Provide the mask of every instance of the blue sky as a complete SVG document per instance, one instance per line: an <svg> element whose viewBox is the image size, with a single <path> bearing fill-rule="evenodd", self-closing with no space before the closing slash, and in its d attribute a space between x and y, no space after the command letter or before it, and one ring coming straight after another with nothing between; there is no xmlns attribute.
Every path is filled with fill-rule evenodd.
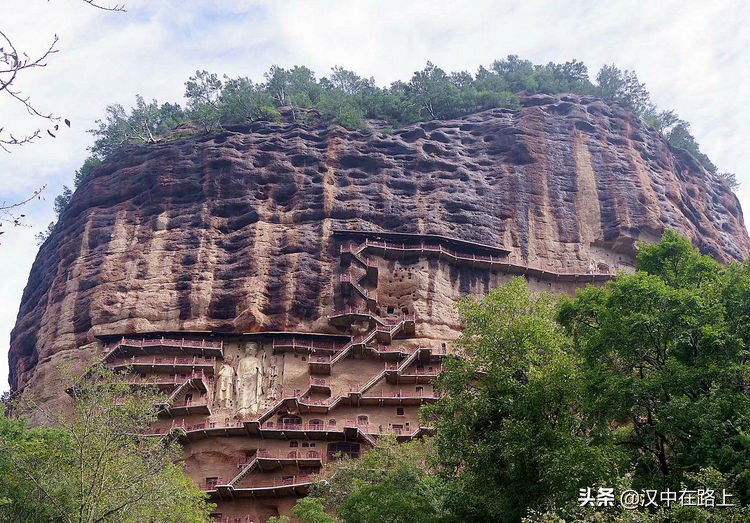
<svg viewBox="0 0 750 523"><path fill-rule="evenodd" d="M701 147L722 170L735 172L742 185L738 193L745 209L750 201L750 156L746 145L750 140L750 36L750 11L742 1L564 1L400 1L390 0L334 1L124 0L127 13L109 13L89 7L79 0L4 0L0 28L33 57L58 33L61 51L49 59L48 67L25 74L16 85L41 109L70 118L73 128L8 154L0 153L0 201L16 201L46 183L46 199L25 207L29 228L6 229L0 240L0 390L6 389L6 354L22 291L37 249L33 236L52 219L52 200L85 159L92 137L85 132L113 101L131 105L136 93L163 101L182 101L185 80L198 69L259 80L272 63L282 66L306 65L323 76L336 64L374 78L381 85L409 77L429 60L447 70L474 70L508 54L518 54L537 63L578 59L586 63L592 76L605 62L636 71L660 107L672 109L689 122ZM21 133L38 125L5 97L0 97L0 125Z"/></svg>

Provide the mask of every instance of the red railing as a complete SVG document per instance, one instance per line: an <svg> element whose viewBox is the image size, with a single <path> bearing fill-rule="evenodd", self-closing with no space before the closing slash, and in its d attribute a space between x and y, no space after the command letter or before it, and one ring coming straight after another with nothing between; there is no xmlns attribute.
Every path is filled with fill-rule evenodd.
<svg viewBox="0 0 750 523"><path fill-rule="evenodd" d="M169 433L172 429L174 427L150 427L144 431L144 434L149 435L161 435Z"/></svg>
<svg viewBox="0 0 750 523"><path fill-rule="evenodd" d="M413 436L419 432L423 428L417 427L418 428L405 427L401 428L387 427L379 426L377 432L373 432L370 434L389 434L402 435Z"/></svg>
<svg viewBox="0 0 750 523"><path fill-rule="evenodd" d="M303 423L279 423L267 422L261 425L261 430L277 430L281 431L288 430L300 431L319 430L321 431L326 430L326 424L322 422L320 423L311 423L307 422Z"/></svg>
<svg viewBox="0 0 750 523"><path fill-rule="evenodd" d="M603 275L610 275L611 272L598 272L587 273L583 272L554 269L543 269L523 264L512 263L508 261L508 256L502 256L482 255L462 253L444 247L438 244L426 244L422 242L417 245L398 244L382 241L372 241L366 238L364 248L371 247L407 251L417 251L424 250L437 252L441 254L445 254L459 260L487 262L491 264L499 264L552 275L582 276Z"/></svg>
<svg viewBox="0 0 750 523"><path fill-rule="evenodd" d="M277 341L275 338L272 342L272 347L295 347L316 349L325 350L337 350L344 347L343 345L332 343L334 342L323 342L293 338L290 340Z"/></svg>
<svg viewBox="0 0 750 523"><path fill-rule="evenodd" d="M222 516L220 517L216 517L212 518L212 523L253 523L256 521L250 516Z"/></svg>
<svg viewBox="0 0 750 523"><path fill-rule="evenodd" d="M432 366L434 367L422 368L408 368L404 370L401 374L403 376L436 376L443 371L442 366Z"/></svg>
<svg viewBox="0 0 750 523"><path fill-rule="evenodd" d="M216 357L205 358L193 356L194 357L174 357L154 356L146 358L145 357L131 356L133 357L117 359L109 364L113 366L124 365L153 365L157 364L174 365L179 365L202 366L213 367L216 362Z"/></svg>
<svg viewBox="0 0 750 523"><path fill-rule="evenodd" d="M402 376L437 376L442 370L442 365L430 366L432 367L422 368L417 367L404 369L401 373ZM398 370L400 367L400 363L385 363L385 370Z"/></svg>
<svg viewBox="0 0 750 523"><path fill-rule="evenodd" d="M206 422L183 426L187 431L208 430L212 429L231 428L240 428L244 426L244 421L240 420L232 420L228 422Z"/></svg>
<svg viewBox="0 0 750 523"><path fill-rule="evenodd" d="M399 325L403 321L414 321L415 318L413 314L402 314L401 318L398 323L392 324L387 324L384 319L374 314L369 311L358 309L351 307L346 308L335 311L332 316L353 315L366 316L372 318L381 323L385 324L390 327L394 327Z"/></svg>
<svg viewBox="0 0 750 523"><path fill-rule="evenodd" d="M223 349L223 341L192 340L167 338L153 339L145 339L145 338L138 340L124 337L120 340L111 344L105 344L105 351L108 352L122 345L138 347L164 346L193 348L208 348Z"/></svg>
<svg viewBox="0 0 750 523"><path fill-rule="evenodd" d="M228 422L213 422L211 421L187 425L184 419L179 423L174 423L168 427L152 427L146 430L146 434L165 434L176 428L181 428L188 432L194 431L227 428L240 428L244 427L244 420L232 420Z"/></svg>
<svg viewBox="0 0 750 523"><path fill-rule="evenodd" d="M255 458L262 459L274 459L278 460L293 459L295 460L304 459L325 460L320 451L314 450L295 450L286 452L282 451L273 452L263 449L259 449L256 453ZM239 460L238 466L245 465L252 461L253 457L244 457Z"/></svg>
<svg viewBox="0 0 750 523"><path fill-rule="evenodd" d="M169 409L191 407L207 407L209 403L208 402L208 398L201 398L196 400L185 400L178 403L173 403L169 405Z"/></svg>
<svg viewBox="0 0 750 523"><path fill-rule="evenodd" d="M204 482L200 483L199 484L200 489L205 491L210 490L215 490L216 485L222 485L226 484L224 480L221 478L216 478L216 479L208 482Z"/></svg>
<svg viewBox="0 0 750 523"><path fill-rule="evenodd" d="M354 256L358 256L358 259L363 262L369 267L377 267L378 265L376 260L371 260L367 258L363 258L359 256L360 252L364 249L365 245L360 245L356 246L350 242L349 244L341 245L340 248L340 254L349 253Z"/></svg>
<svg viewBox="0 0 750 523"><path fill-rule="evenodd" d="M171 384L181 384L189 380L196 379L204 380L208 384L212 383L202 371L183 375L179 374L169 375L158 375L142 377L140 376L128 376L127 382L137 384L141 383L156 384L164 383Z"/></svg>
<svg viewBox="0 0 750 523"><path fill-rule="evenodd" d="M285 476L269 478L258 478L251 476L252 479L239 481L235 489L244 489L267 488L279 487L310 484L314 481L314 475L310 474L305 474L303 475Z"/></svg>
<svg viewBox="0 0 750 523"><path fill-rule="evenodd" d="M372 348L381 353L390 353L388 352L410 354L414 352L419 349L418 347L406 348L402 347L398 347L390 345L379 345L375 346L372 346Z"/></svg>
<svg viewBox="0 0 750 523"><path fill-rule="evenodd" d="M436 391L410 391L412 390L385 391L382 389L378 392L371 389L365 393L365 398L438 398L439 396Z"/></svg>

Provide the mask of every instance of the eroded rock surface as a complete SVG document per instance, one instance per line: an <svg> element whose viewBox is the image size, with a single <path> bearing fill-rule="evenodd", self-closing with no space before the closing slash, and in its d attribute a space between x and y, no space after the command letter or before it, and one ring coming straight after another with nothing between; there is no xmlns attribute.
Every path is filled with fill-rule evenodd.
<svg viewBox="0 0 750 523"><path fill-rule="evenodd" d="M178 330L338 332L325 318L342 304L336 290L340 243L332 232L341 229L437 234L507 248L515 262L557 271L600 272L631 264L635 240L656 240L665 228L674 228L721 261L747 257L750 245L737 198L687 154L674 149L629 112L589 98L536 96L525 98L521 111L495 109L454 120L426 122L387 134L365 134L334 127L258 123L217 134L125 150L103 163L81 186L48 241L41 248L30 275L11 340L10 379L14 390L32 389L44 401L55 401L62 393L55 385L55 364L92 358L99 349L94 336L104 334ZM393 307L416 309L421 337L442 338L456 333L453 299L468 292L482 292L499 280L470 269L440 266L442 262L424 259L413 280L382 281Z"/></svg>

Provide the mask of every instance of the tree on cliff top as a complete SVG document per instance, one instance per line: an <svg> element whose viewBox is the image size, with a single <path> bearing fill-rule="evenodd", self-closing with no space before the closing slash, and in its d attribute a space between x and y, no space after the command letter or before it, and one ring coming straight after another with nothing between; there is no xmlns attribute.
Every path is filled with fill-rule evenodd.
<svg viewBox="0 0 750 523"><path fill-rule="evenodd" d="M39 409L51 429L26 429L22 421L0 418L0 501L0 520L11 522L57 521L63 523L137 522L158 523L203 523L209 520L210 505L206 503L205 496L184 473L180 464L181 452L178 444L166 438L147 437L140 434L155 420L154 403L160 396L147 390L133 390L110 371L96 367L74 382L70 390L73 400L73 409L69 415ZM21 406L38 409L32 402Z"/></svg>
<svg viewBox="0 0 750 523"><path fill-rule="evenodd" d="M688 150L709 171L715 174L716 168L700 150L689 130L689 125L672 111L658 111L644 83L640 82L634 71L622 70L613 65L605 65L597 72L595 84L591 82L585 63L576 60L560 63L535 64L510 54L473 74L466 71L447 72L429 61L423 70L415 71L409 81L397 81L384 88L377 87L373 79L364 79L352 71L335 66L329 76L317 79L313 71L303 65L287 69L273 65L264 76L265 82L255 83L245 77L220 79L217 74L199 71L186 82L185 96L188 101L188 110L179 116L196 124L204 132L214 132L224 124L247 121L280 119L278 107L291 107L292 118L298 122L299 108L315 108L324 119L351 129L367 130L366 120L384 120L394 126L435 119L453 118L491 108L519 108L519 93L597 95L608 101L624 105L662 133L672 145ZM159 107L155 101L146 108L139 96L138 103L130 114L117 104L107 107L108 118L92 131L98 138L91 151L96 155L105 156L127 143L150 143L170 129L158 130L160 121L173 121L164 114L166 105ZM143 120L144 108L150 116ZM146 134L135 130L147 129Z"/></svg>

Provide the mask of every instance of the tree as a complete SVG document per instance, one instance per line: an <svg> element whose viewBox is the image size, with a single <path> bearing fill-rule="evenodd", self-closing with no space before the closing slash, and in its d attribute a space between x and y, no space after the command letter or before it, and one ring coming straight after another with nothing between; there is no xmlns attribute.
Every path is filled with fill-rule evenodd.
<svg viewBox="0 0 750 523"><path fill-rule="evenodd" d="M599 71L596 78L597 82L597 94L606 100L612 102L618 102L628 107L640 117L653 111L654 107L649 94L644 84L639 81L635 72L627 70L622 71L614 65L604 65Z"/></svg>
<svg viewBox="0 0 750 523"><path fill-rule="evenodd" d="M574 60L561 64L556 64L551 62L543 66L535 66L534 76L537 86L537 91L552 94L570 92L584 94L593 93L594 89L588 77L588 70L584 63L576 60Z"/></svg>
<svg viewBox="0 0 750 523"><path fill-rule="evenodd" d="M729 172L719 172L715 175L717 175L718 179L724 183L732 190L736 190L739 188L740 184L736 177L735 173Z"/></svg>
<svg viewBox="0 0 750 523"><path fill-rule="evenodd" d="M70 188L64 185L62 194L57 196L54 201L54 209L56 216L58 220L62 214L68 206L72 197L72 192Z"/></svg>
<svg viewBox="0 0 750 523"><path fill-rule="evenodd" d="M74 180L74 187L78 188L81 184L94 170L101 162L102 160L95 156L89 156L78 170L75 171Z"/></svg>
<svg viewBox="0 0 750 523"><path fill-rule="evenodd" d="M222 82L215 73L209 73L204 70L196 72L195 76L189 78L185 85L185 96L188 101L188 112L190 119L194 121L200 125L204 132L209 133L219 128L222 112L219 105L221 96Z"/></svg>
<svg viewBox="0 0 750 523"><path fill-rule="evenodd" d="M323 499L316 497L306 497L298 500L291 511L292 515L296 517L298 523L335 523L335 520L325 512L324 508ZM282 516L273 516L268 519L267 523L288 523L290 520L289 516L284 515Z"/></svg>
<svg viewBox="0 0 750 523"><path fill-rule="evenodd" d="M717 170L716 166L705 154L701 152L698 144L690 131L690 124L683 120L678 120L672 127L666 135L667 139L671 145L685 150L692 154L707 171L715 174Z"/></svg>
<svg viewBox="0 0 750 523"><path fill-rule="evenodd" d="M35 235L35 239L38 247L40 246L47 240L54 230L56 223L54 222L50 222L47 227L44 231L37 232Z"/></svg>
<svg viewBox="0 0 750 523"><path fill-rule="evenodd" d="M106 120L96 120L97 127L88 131L96 137L94 144L90 149L95 157L106 157L127 145L154 143L161 134L169 130L175 125L184 119L184 114L179 105L166 103L159 106L155 99L147 103L142 95L136 95L136 105L127 112L121 104L113 104L106 107ZM201 121L197 112L195 118Z"/></svg>
<svg viewBox="0 0 750 523"><path fill-rule="evenodd" d="M15 88L14 84L20 75L32 70L46 67L48 59L54 54L58 52L57 46L59 39L56 34L45 50L33 57L18 49L6 32L0 29L0 95L5 95L23 107L31 117L45 121L47 126L46 133L54 138L61 119L66 126L70 127L70 121L54 114L41 111L30 99ZM8 153L14 147L32 143L43 135L41 127L25 135L17 136L13 132L0 122L0 149ZM96 8L108 11L124 11L124 6L116 5L109 7L92 0L82 0L83 2Z"/></svg>
<svg viewBox="0 0 750 523"><path fill-rule="evenodd" d="M332 73L329 78L321 79L321 83L328 82L331 88L338 90L349 96L356 96L361 94L366 90L374 86L374 80L371 78L367 80L361 77L354 72L335 65L332 69Z"/></svg>
<svg viewBox="0 0 750 523"><path fill-rule="evenodd" d="M507 87L504 89L515 93L525 91L535 91L537 86L534 77L534 64L530 61L521 59L516 55L509 55L504 59L494 61L490 67L502 80Z"/></svg>
<svg viewBox="0 0 750 523"><path fill-rule="evenodd" d="M277 106L283 106L287 105L287 93L289 86L289 72L282 68L276 65L272 65L269 71L264 74L266 81L265 87L275 100Z"/></svg>
<svg viewBox="0 0 750 523"><path fill-rule="evenodd" d="M0 433L0 463L9 464L9 480L24 488L29 499L36 500L40 514L52 514L54 520L66 523L132 522L170 523L187 522L207 522L211 506L206 503L205 496L183 472L179 460L182 454L179 445L169 437L158 438L141 435L156 418L155 404L164 402L161 396L148 389L133 390L114 373L100 367L93 367L81 377L73 381L69 391L73 399L70 415L42 410L28 397L19 407L22 411L32 409L43 416L54 431L43 446L24 443L29 440L38 441L40 437L35 431L19 433L18 425L10 435ZM27 499L15 489L5 495L12 501L0 508L7 511L11 521L28 521L16 511L27 508Z"/></svg>
<svg viewBox="0 0 750 523"><path fill-rule="evenodd" d="M616 477L624 465L624 454L610 442L608 424L598 422L580 410L581 369L564 333L555 320L555 298L548 293L532 294L523 279L519 277L492 291L480 301L469 297L458 304L464 330L457 343L461 357L448 358L437 384L442 396L439 401L426 409L426 416L436 420L436 454L440 469L451 485L447 503L461 521L517 521L530 509L540 509L550 503L563 503L575 498L580 487Z"/></svg>
<svg viewBox="0 0 750 523"><path fill-rule="evenodd" d="M220 96L221 123L239 123L261 119L280 120L281 116L274 107L271 95L245 77L231 79L226 77Z"/></svg>
<svg viewBox="0 0 750 523"><path fill-rule="evenodd" d="M8 418L0 411L0 475L3 479L0 483L0 520L9 523L33 523L45 521L56 521L57 513L54 508L42 494L33 481L43 481L45 487L55 499L66 498L71 494L67 483L42 480L38 478L54 478L56 464L68 458L72 452L70 442L65 433L57 429L28 429L24 420ZM25 472L35 470L35 478L31 477Z"/></svg>
<svg viewBox="0 0 750 523"><path fill-rule="evenodd" d="M430 440L419 440L399 445L394 438L380 438L377 447L367 450L358 460L345 457L327 465L327 481L320 484L314 494L323 498L326 507L346 523L379 523L385 521L396 523L424 523L445 521L450 512L440 502L445 496L441 489L448 485L433 474L427 463L432 449ZM326 522L331 520L320 519L315 521Z"/></svg>
<svg viewBox="0 0 750 523"><path fill-rule="evenodd" d="M413 98L420 109L420 113L430 119L451 116L458 106L458 90L444 71L428 61L424 70L415 72L407 87L408 95Z"/></svg>
<svg viewBox="0 0 750 523"><path fill-rule="evenodd" d="M691 473L701 468L711 468L738 480L738 495L744 504L750 500L749 477L746 465L750 460L750 408L748 352L744 339L748 326L746 317L732 312L735 308L748 311L747 266L736 266L731 269L732 280L716 262L698 252L689 241L668 230L658 244L640 246L637 258L637 272L633 275L621 275L613 282L601 288L589 287L561 305L560 318L583 360L588 412L605 422L613 422L617 427L612 436L618 445L630 451L630 460L635 465L634 484L676 488Z"/></svg>

